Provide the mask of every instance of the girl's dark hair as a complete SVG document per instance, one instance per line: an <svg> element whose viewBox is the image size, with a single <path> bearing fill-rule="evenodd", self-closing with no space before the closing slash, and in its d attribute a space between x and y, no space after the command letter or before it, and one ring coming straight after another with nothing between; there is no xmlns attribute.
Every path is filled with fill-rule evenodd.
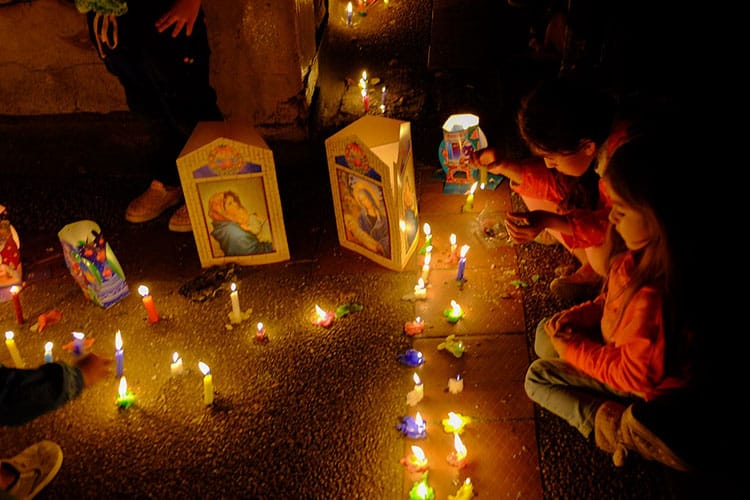
<svg viewBox="0 0 750 500"><path fill-rule="evenodd" d="M691 218L685 208L694 203L695 190L688 188L679 193L680 177L685 175L684 164L680 157L686 148L664 130L654 134L653 131L634 136L615 150L602 176L612 190L630 206L642 212L656 237L643 249L636 252L637 266L627 290L627 296L632 296L641 286L650 285L662 290L666 343L665 365L668 373L678 367L687 354L687 334L693 330L695 306L692 302L696 294L689 279L689 270L694 268L696 261L696 251L695 238L691 236Z"/></svg>
<svg viewBox="0 0 750 500"><path fill-rule="evenodd" d="M611 131L615 116L616 107L614 98L578 81L560 78L543 81L523 98L516 117L520 135L530 148L545 152L567 155L578 151L584 139L592 140L598 148L605 142ZM599 178L593 165L580 177L574 178L555 172L560 188L568 194L561 204L561 209L568 210L574 207L594 209L598 205L599 197L598 184Z"/></svg>

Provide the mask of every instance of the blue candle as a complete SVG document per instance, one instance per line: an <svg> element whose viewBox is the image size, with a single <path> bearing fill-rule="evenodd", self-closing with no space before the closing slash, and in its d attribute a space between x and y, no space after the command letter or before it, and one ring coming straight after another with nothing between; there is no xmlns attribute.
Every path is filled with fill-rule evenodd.
<svg viewBox="0 0 750 500"><path fill-rule="evenodd" d="M123 362L124 354L122 344L122 338L119 329L116 334L115 341L115 348L116 370L116 377L121 377L123 374Z"/></svg>
<svg viewBox="0 0 750 500"><path fill-rule="evenodd" d="M74 355L78 357L82 355L84 350L84 342L85 334L81 332L73 332L72 335L74 339L73 344L73 351Z"/></svg>
<svg viewBox="0 0 750 500"><path fill-rule="evenodd" d="M465 281L464 275L466 264L466 255L469 249L469 245L462 245L460 253L460 258L458 264L458 270L456 278L457 281Z"/></svg>
<svg viewBox="0 0 750 500"><path fill-rule="evenodd" d="M402 422L397 427L398 430L402 432L406 436L415 439L421 439L426 437L426 425L418 411L415 417L407 416L403 417Z"/></svg>
<svg viewBox="0 0 750 500"><path fill-rule="evenodd" d="M53 360L53 355L52 351L53 347L53 343L50 341L45 344L44 361L46 363L51 363Z"/></svg>
<svg viewBox="0 0 750 500"><path fill-rule="evenodd" d="M398 356L399 361L403 364L413 367L418 366L423 364L424 362L423 354L419 351L414 349L409 349L404 353Z"/></svg>

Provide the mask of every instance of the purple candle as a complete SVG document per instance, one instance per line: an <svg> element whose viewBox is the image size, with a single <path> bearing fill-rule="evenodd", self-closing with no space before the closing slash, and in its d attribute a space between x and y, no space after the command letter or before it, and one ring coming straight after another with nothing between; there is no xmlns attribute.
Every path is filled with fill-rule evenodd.
<svg viewBox="0 0 750 500"><path fill-rule="evenodd" d="M116 377L121 377L123 374L123 366L124 356L122 340L121 334L119 329L116 334L115 341L115 348L116 370Z"/></svg>
<svg viewBox="0 0 750 500"><path fill-rule="evenodd" d="M397 427L398 430L402 432L406 436L415 439L421 439L426 437L426 425L418 411L415 417L407 416L403 417L402 422Z"/></svg>
<svg viewBox="0 0 750 500"><path fill-rule="evenodd" d="M460 253L460 258L458 264L458 270L456 278L457 281L464 281L464 275L466 263L466 255L469 249L469 245L462 245Z"/></svg>

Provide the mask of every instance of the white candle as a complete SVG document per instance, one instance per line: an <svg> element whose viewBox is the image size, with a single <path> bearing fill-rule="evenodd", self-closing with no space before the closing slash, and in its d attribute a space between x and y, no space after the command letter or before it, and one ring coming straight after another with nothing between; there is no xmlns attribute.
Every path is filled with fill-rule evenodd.
<svg viewBox="0 0 750 500"><path fill-rule="evenodd" d="M457 394L463 391L464 386L464 382L459 373L455 378L449 378L448 386L450 394Z"/></svg>
<svg viewBox="0 0 750 500"><path fill-rule="evenodd" d="M424 396L424 391L422 382L420 378L417 373L413 373L413 379L415 384L413 390L407 394L407 404L410 406L414 406L422 400Z"/></svg>
<svg viewBox="0 0 750 500"><path fill-rule="evenodd" d="M177 352L174 352L172 356L172 362L170 366L170 371L172 375L181 375L183 372L183 363L182 359Z"/></svg>
<svg viewBox="0 0 750 500"><path fill-rule="evenodd" d="M53 361L53 342L49 341L45 343L44 350L44 359L45 363L49 363Z"/></svg>
<svg viewBox="0 0 750 500"><path fill-rule="evenodd" d="M384 85L381 90L381 100L380 109L382 113L385 113L386 105L386 99L387 93L386 88Z"/></svg>
<svg viewBox="0 0 750 500"><path fill-rule="evenodd" d="M455 233L451 233L449 238L450 242L450 259L452 260L457 258L457 238Z"/></svg>
<svg viewBox="0 0 750 500"><path fill-rule="evenodd" d="M426 283L428 281L430 269L431 259L431 253L426 253L423 266L422 267L421 279Z"/></svg>
<svg viewBox="0 0 750 500"><path fill-rule="evenodd" d="M198 365L200 370L204 375L203 379L203 383L204 401L205 405L212 405L214 397L214 392L212 379L212 375L209 367L203 361L199 361Z"/></svg>
<svg viewBox="0 0 750 500"><path fill-rule="evenodd" d="M230 294L232 311L230 319L232 323L240 323L241 319L241 315L237 288L236 284L232 282L231 287L231 292Z"/></svg>
<svg viewBox="0 0 750 500"><path fill-rule="evenodd" d="M9 351L16 368L25 368L25 364L21 357L14 340L14 332L10 331L5 332L6 341L6 345Z"/></svg>
<svg viewBox="0 0 750 500"><path fill-rule="evenodd" d="M423 299L426 298L426 290L425 286L424 279L420 277L417 284L414 288L414 294L415 298L419 299Z"/></svg>

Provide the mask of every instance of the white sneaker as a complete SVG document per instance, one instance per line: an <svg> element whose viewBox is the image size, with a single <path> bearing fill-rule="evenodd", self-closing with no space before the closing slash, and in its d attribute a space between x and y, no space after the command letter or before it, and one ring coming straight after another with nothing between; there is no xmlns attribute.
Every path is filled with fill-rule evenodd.
<svg viewBox="0 0 750 500"><path fill-rule="evenodd" d="M6 492L12 497L24 500L34 498L43 488L49 484L59 471L63 460L63 452L59 445L51 441L41 441L27 448L13 458L0 460L0 466L11 472L17 474L17 478Z"/></svg>

